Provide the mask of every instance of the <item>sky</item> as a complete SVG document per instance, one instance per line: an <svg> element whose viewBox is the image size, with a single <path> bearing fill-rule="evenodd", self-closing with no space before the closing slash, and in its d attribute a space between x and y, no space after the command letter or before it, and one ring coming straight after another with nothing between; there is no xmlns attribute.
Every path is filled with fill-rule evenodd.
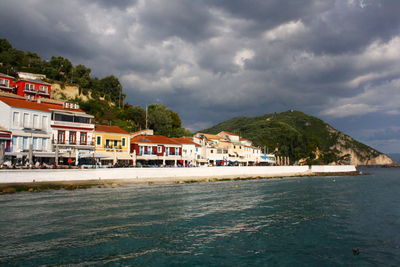
<svg viewBox="0 0 400 267"><path fill-rule="evenodd" d="M99 78L113 74L120 79L128 102L133 105L160 103L179 113L186 128L196 131L237 116L255 116L294 109L321 118L339 130L385 153L400 152L400 1L395 0L205 0L58 0L1 0L0 5L0 38L7 38L15 48L35 52L45 59L57 56L66 57L75 64L83 64L92 69L92 73Z"/></svg>

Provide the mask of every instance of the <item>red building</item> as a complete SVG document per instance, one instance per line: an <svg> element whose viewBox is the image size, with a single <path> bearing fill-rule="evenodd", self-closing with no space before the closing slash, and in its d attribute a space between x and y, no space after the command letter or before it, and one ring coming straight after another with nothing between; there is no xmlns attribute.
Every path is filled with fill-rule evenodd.
<svg viewBox="0 0 400 267"><path fill-rule="evenodd" d="M19 79L15 84L16 84L16 93L21 96L36 99L41 97L42 98L50 98L51 88L51 84L44 82L40 80L22 79Z"/></svg>
<svg viewBox="0 0 400 267"><path fill-rule="evenodd" d="M15 78L11 76L4 74L0 73L0 91L3 91L9 93L15 93L14 88L15 90Z"/></svg>
<svg viewBox="0 0 400 267"><path fill-rule="evenodd" d="M3 145L4 145L5 152L10 152L11 150L11 135L12 135L11 131L6 131L4 128L3 130L0 126L0 146Z"/></svg>
<svg viewBox="0 0 400 267"><path fill-rule="evenodd" d="M153 165L177 165L177 162L182 160L182 148L181 144L168 137L157 135L138 135L131 138L131 152L135 158L137 162L144 164Z"/></svg>

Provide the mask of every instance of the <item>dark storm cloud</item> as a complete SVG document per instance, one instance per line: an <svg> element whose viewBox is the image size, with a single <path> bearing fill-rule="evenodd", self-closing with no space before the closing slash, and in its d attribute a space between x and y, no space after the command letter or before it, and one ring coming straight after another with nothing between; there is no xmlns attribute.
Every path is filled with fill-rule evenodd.
<svg viewBox="0 0 400 267"><path fill-rule="evenodd" d="M272 28L289 21L303 19L315 14L322 12L333 6L334 2L333 0L317 0L313 1L305 0L288 1L274 0L264 1L266 0L251 0L247 1L235 0L211 0L206 1L209 5L217 7L233 16L254 22L246 29L251 32L257 32Z"/></svg>
<svg viewBox="0 0 400 267"><path fill-rule="evenodd" d="M172 36L176 36L185 40L192 42L200 41L216 35L217 33L213 26L218 23L218 19L212 16L209 12L209 10L202 5L201 1L188 1L184 0L166 1L159 1L149 0L144 2L144 6L140 15L139 19L145 29L151 37L160 40L166 39Z"/></svg>
<svg viewBox="0 0 400 267"><path fill-rule="evenodd" d="M133 6L136 4L137 0L97 0L89 0L94 4L96 4L102 6L106 8L114 8L125 9L129 7Z"/></svg>
<svg viewBox="0 0 400 267"><path fill-rule="evenodd" d="M122 81L128 102L133 105L139 104L162 103L180 113L186 126L196 130L235 116L251 116L291 109L298 109L326 119L341 130L387 150L393 140L392 135L374 134L371 125L378 124L381 129L388 129L400 121L393 119L399 115L400 89L400 29L400 0L300 0L292 1L270 0L172 0L166 1L154 0L88 1L68 0L53 1L35 0L17 1L5 0L0 2L0 9L5 11L0 18L0 34L18 48L39 53L42 57L65 56L76 64L86 64L98 77L114 74Z"/></svg>
<svg viewBox="0 0 400 267"><path fill-rule="evenodd" d="M84 58L93 58L96 53L90 45L91 41L87 27L81 19L83 15L78 8L78 6L68 5L61 7L55 1L37 2L31 5L27 1L26 5L16 5L16 1L3 1L0 5L2 10L8 10L0 15L1 33L2 37L9 39L17 48L36 52L46 58L62 53L65 56L78 56Z"/></svg>

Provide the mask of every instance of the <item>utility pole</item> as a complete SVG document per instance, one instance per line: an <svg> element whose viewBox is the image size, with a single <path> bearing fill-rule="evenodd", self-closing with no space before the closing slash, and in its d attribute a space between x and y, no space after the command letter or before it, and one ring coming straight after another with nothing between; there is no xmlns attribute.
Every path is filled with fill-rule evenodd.
<svg viewBox="0 0 400 267"><path fill-rule="evenodd" d="M148 129L148 105L146 105L145 120L145 129Z"/></svg>

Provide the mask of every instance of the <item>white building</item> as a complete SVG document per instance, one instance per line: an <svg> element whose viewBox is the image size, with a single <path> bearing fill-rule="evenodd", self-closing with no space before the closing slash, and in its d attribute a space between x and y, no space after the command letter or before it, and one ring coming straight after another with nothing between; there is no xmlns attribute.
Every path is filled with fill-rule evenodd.
<svg viewBox="0 0 400 267"><path fill-rule="evenodd" d="M51 111L45 106L18 96L0 96L0 125L12 132L12 140L11 151L6 154L13 157L23 165L29 157L29 153L32 153L31 157L48 162L53 156L51 142L52 133L50 125L51 115Z"/></svg>
<svg viewBox="0 0 400 267"><path fill-rule="evenodd" d="M178 138L170 138L181 145L182 149L182 160L184 161L185 165L193 166L197 166L201 163L197 161L200 160L201 156L201 146L193 141L193 139L189 137L182 137Z"/></svg>

